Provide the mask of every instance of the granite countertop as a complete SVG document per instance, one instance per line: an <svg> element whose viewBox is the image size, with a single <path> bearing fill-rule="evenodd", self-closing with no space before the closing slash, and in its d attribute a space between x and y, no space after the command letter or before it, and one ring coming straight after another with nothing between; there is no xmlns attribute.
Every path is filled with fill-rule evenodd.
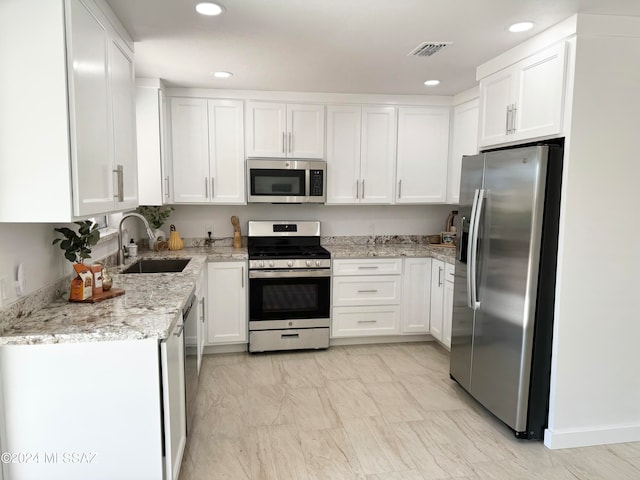
<svg viewBox="0 0 640 480"><path fill-rule="evenodd" d="M357 258L382 257L430 257L438 259L451 264L455 264L455 248L438 246L439 245L409 243L405 244L399 243L389 243L385 244L346 244L324 245L325 248L331 252L332 259Z"/></svg>
<svg viewBox="0 0 640 480"><path fill-rule="evenodd" d="M237 249L227 245L215 245L210 247L194 246L177 251L156 252L143 250L137 258L128 258L123 267L109 269L113 279L113 287L125 289L124 295L96 303L73 303L68 301L68 288L54 301L45 305L28 315L18 315L0 328L0 345L38 344L116 340L132 340L150 338L165 339L181 317L182 310L190 296L194 291L201 272L207 262L238 260L246 260L248 256L246 247ZM455 249L420 243L374 243L350 242L338 243L330 241L324 246L331 252L332 259L382 257L433 257L449 263L455 263ZM183 271L178 273L126 274L118 273L139 258L190 258L191 260Z"/></svg>
<svg viewBox="0 0 640 480"><path fill-rule="evenodd" d="M126 290L124 295L94 303L76 303L68 301L68 289L56 300L44 306L30 315L15 319L0 330L0 345L31 344L120 340L132 340L148 338L165 339L182 316L182 310L190 296L195 290L196 283L208 257L193 248L172 252L141 252L137 258L128 258L123 267L110 269L114 287ZM191 258L184 271L178 273L124 274L117 273L137 259L150 258Z"/></svg>

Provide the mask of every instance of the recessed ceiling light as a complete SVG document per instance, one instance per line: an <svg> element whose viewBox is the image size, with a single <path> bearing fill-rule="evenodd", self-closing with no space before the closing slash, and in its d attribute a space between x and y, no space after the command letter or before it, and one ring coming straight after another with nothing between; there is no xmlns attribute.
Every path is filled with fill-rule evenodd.
<svg viewBox="0 0 640 480"><path fill-rule="evenodd" d="M229 78L233 76L233 73L225 71L215 71L217 72L213 72L209 75L215 76L213 77L224 79Z"/></svg>
<svg viewBox="0 0 640 480"><path fill-rule="evenodd" d="M197 12L203 15L212 16L219 15L224 12L224 8L216 3L208 2L203 2L197 4L195 8Z"/></svg>
<svg viewBox="0 0 640 480"><path fill-rule="evenodd" d="M433 79L435 80L428 80L424 82L424 85L429 86L435 86L441 83L439 82L441 81Z"/></svg>
<svg viewBox="0 0 640 480"><path fill-rule="evenodd" d="M517 33L527 31L531 29L534 25L534 23L529 21L523 21L525 22L521 22L515 23L509 26L508 29L510 32Z"/></svg>

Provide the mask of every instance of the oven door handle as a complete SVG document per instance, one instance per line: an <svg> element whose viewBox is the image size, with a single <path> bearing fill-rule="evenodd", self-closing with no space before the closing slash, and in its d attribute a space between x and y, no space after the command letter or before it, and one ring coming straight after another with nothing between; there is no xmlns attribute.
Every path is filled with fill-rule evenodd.
<svg viewBox="0 0 640 480"><path fill-rule="evenodd" d="M331 269L293 269L291 270L249 270L249 278L297 278L320 277L331 277Z"/></svg>

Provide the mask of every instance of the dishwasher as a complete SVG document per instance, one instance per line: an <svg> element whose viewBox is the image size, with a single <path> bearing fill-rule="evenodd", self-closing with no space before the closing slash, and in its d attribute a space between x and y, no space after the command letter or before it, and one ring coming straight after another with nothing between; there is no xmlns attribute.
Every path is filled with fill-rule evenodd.
<svg viewBox="0 0 640 480"><path fill-rule="evenodd" d="M187 336L183 334L184 348L185 405L186 409L186 425L187 437L189 434L195 406L196 395L198 388L197 343L192 345L191 342L187 342ZM198 315L196 307L197 297L192 294L183 310L183 321L185 330L195 331L197 327Z"/></svg>

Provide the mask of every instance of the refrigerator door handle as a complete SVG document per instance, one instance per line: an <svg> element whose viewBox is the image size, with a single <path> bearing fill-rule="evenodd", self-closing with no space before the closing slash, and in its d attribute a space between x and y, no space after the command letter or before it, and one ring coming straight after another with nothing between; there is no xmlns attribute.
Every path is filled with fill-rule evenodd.
<svg viewBox="0 0 640 480"><path fill-rule="evenodd" d="M478 197L481 190L475 189L471 211L471 216L469 224L469 239L467 243L467 253L468 265L466 282L467 280L467 305L469 308L473 308L472 286L472 280L475 276L474 267L474 261L475 257L474 252L475 244L473 240L475 236L476 212L477 211Z"/></svg>
<svg viewBox="0 0 640 480"><path fill-rule="evenodd" d="M471 297L471 309L476 310L479 308L481 303L478 299L477 292L477 252L478 242L479 226L483 208L484 198L486 194L486 189L480 189L477 200L477 205L475 215L474 229L472 241L470 243L472 244L471 259L471 268L472 272L470 293Z"/></svg>

